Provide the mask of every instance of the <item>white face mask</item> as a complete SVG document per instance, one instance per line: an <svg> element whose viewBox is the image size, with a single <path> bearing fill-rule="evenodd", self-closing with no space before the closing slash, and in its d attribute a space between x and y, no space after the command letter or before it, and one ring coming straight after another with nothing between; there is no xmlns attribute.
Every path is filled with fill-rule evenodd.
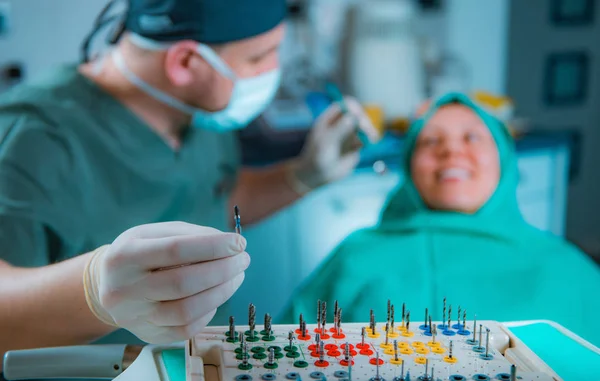
<svg viewBox="0 0 600 381"><path fill-rule="evenodd" d="M220 57L208 46L200 44L198 50L199 54L219 73L232 81L234 85L230 100L226 108L222 110L214 112L205 111L189 105L153 87L134 74L127 66L121 53L116 48L112 54L116 66L127 79L141 90L158 100L180 111L192 116L191 126L216 131L226 131L243 128L265 110L275 96L279 86L281 74L279 68L251 78L238 78ZM131 40L140 47L161 50L166 46L134 35Z"/></svg>

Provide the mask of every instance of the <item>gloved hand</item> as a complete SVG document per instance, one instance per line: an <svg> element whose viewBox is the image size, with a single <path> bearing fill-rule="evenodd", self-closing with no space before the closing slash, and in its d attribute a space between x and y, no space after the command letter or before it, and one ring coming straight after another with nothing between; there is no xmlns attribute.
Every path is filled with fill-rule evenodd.
<svg viewBox="0 0 600 381"><path fill-rule="evenodd" d="M97 249L92 255L84 272L84 286L89 307L100 320L108 324L127 329L145 342L156 344L186 340L201 332L214 316L217 308L229 299L243 282L245 269L249 266L250 258L245 252L246 240L239 234L222 232L212 228L177 222L171 222L138 226L124 232L111 244Z"/></svg>
<svg viewBox="0 0 600 381"><path fill-rule="evenodd" d="M362 146L357 134L357 127L363 131L372 143L379 138L379 134L357 100L350 97L344 97L349 112L343 116L339 105L335 103L328 107L317 119L314 126L308 136L304 147L299 157L289 163L287 173L292 186L300 193L305 193L320 186L340 179L351 173L359 162L359 150Z"/></svg>

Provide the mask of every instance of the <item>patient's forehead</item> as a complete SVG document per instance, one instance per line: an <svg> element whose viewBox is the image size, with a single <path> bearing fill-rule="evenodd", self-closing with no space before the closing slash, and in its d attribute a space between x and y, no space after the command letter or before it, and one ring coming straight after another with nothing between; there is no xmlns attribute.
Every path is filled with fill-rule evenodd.
<svg viewBox="0 0 600 381"><path fill-rule="evenodd" d="M433 133L440 132L442 133L461 132L466 129L484 131L490 132L479 116L470 108L461 104L449 104L441 107L431 116L420 133Z"/></svg>

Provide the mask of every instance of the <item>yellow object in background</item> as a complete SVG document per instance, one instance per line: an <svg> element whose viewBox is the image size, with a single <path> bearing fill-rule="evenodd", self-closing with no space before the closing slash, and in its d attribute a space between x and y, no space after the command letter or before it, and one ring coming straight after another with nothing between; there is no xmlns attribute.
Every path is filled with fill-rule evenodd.
<svg viewBox="0 0 600 381"><path fill-rule="evenodd" d="M380 137L384 135L385 129L385 117L383 109L379 106L372 104L367 104L363 106L364 111L371 121L371 122L378 132Z"/></svg>

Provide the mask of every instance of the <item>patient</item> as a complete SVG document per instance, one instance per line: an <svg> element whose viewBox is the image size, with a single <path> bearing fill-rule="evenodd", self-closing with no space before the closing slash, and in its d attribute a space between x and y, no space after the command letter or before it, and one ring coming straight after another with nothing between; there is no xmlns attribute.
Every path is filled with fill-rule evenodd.
<svg viewBox="0 0 600 381"><path fill-rule="evenodd" d="M301 286L285 310L281 323L296 323L301 312L309 323L315 321L317 299L332 305L336 299L343 311L342 322L369 322L369 313L372 308L379 326L386 323L388 298L395 305L396 322L400 321L400 306L405 302L415 327L423 323L426 307L434 320L441 321L444 296L452 306L452 324L456 323L458 306L468 310L467 321L471 323L475 313L478 320L508 321L542 319L558 322L600 347L598 320L600 313L600 268L582 252L562 239L536 229L525 222L520 214L516 197L518 174L514 144L504 125L461 94L448 94L437 101L410 129L405 140L404 173L410 175L388 202L377 227L356 232L349 236Z"/></svg>

